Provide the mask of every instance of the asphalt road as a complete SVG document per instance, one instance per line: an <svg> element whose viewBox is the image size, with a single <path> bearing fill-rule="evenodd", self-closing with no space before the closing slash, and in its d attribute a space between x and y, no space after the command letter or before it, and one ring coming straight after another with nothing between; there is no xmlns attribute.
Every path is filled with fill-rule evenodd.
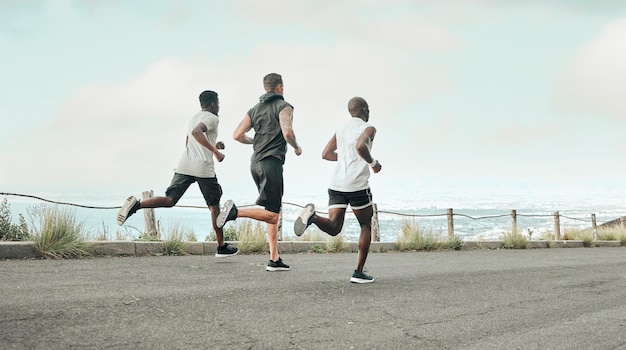
<svg viewBox="0 0 626 350"><path fill-rule="evenodd" d="M626 248L579 248L575 249L492 250L441 252L371 253L367 269L377 280L372 284L358 285L348 282L356 261L356 253L326 254L284 254L283 259L293 267L289 272L267 272L263 269L268 255L241 255L219 260L211 256L96 258L77 260L22 260L0 261L0 349L484 349L626 349Z"/></svg>

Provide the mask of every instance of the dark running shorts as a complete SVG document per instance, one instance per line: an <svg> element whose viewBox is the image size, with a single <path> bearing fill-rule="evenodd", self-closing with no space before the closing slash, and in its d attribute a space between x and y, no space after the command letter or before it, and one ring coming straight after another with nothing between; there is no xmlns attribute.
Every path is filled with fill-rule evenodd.
<svg viewBox="0 0 626 350"><path fill-rule="evenodd" d="M169 186L166 191L166 196L173 198L176 204L192 183L197 182L207 205L210 206L219 205L222 194L222 189L216 177L208 178L204 178L175 173Z"/></svg>
<svg viewBox="0 0 626 350"><path fill-rule="evenodd" d="M372 204L372 196L371 192L369 188L353 192L345 192L337 191L330 189L328 190L329 198L329 208L347 208L349 204L353 210L358 210L366 208Z"/></svg>
<svg viewBox="0 0 626 350"><path fill-rule="evenodd" d="M283 177L283 161L273 156L269 156L259 161L251 163L250 171L259 192L259 196L255 203L260 206L262 206L267 210L275 213L279 213L282 205L282 200L284 188Z"/></svg>

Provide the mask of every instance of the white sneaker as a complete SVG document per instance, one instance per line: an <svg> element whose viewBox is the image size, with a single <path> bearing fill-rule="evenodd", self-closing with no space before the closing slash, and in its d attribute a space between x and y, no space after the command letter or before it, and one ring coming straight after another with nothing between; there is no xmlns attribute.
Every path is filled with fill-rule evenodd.
<svg viewBox="0 0 626 350"><path fill-rule="evenodd" d="M310 203L305 206L296 220L294 224L294 232L297 236L301 236L305 232L306 228L310 225L309 220L315 212L315 208L314 204Z"/></svg>

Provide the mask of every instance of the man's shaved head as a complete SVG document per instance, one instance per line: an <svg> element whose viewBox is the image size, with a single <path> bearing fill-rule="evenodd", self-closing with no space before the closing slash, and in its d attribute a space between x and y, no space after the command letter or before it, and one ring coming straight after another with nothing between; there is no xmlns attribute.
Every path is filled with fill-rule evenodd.
<svg viewBox="0 0 626 350"><path fill-rule="evenodd" d="M349 100L348 107L349 112L352 117L361 117L361 118L365 117L366 122L369 117L369 111L367 102L363 98L359 97L354 97Z"/></svg>

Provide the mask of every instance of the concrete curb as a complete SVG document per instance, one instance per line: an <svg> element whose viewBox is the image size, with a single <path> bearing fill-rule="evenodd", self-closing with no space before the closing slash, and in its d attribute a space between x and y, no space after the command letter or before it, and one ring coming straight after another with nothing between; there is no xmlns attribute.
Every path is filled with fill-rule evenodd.
<svg viewBox="0 0 626 350"><path fill-rule="evenodd" d="M162 242L128 241L95 241L89 243L89 253L93 256L135 256L164 255ZM0 260L13 259L28 259L37 257L34 243L29 241L6 241L0 243ZM278 242L278 250L282 253L300 253L314 251L316 246L324 248L327 242L288 242ZM559 241L529 241L527 249L547 248L585 248L584 242L577 240L561 240ZM190 255L214 255L217 249L217 242L186 242L185 252ZM465 241L460 250L497 249L502 249L503 241ZM370 252L384 252L397 250L396 242L371 242ZM621 241L597 241L595 247L621 247ZM358 242L346 243L346 252L358 252ZM238 242L229 242L236 246Z"/></svg>

